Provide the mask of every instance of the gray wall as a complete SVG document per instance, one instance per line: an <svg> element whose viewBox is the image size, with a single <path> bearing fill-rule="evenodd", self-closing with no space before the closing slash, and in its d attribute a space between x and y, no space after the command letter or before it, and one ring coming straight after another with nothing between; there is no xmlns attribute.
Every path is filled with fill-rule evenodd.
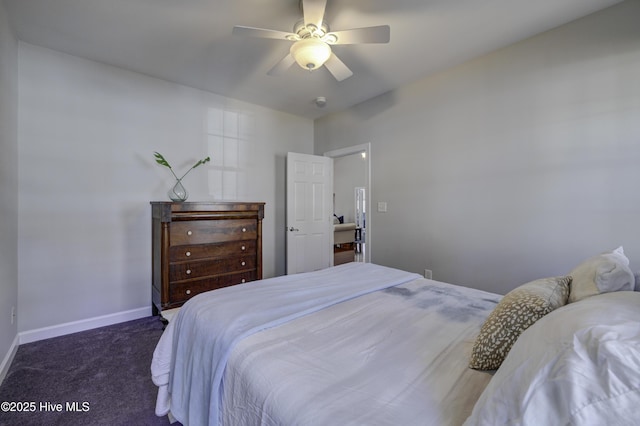
<svg viewBox="0 0 640 426"><path fill-rule="evenodd" d="M355 187L365 187L367 184L367 164L366 160L362 158L361 154L352 154L346 156L334 158L334 188L335 214L339 216L344 216L344 222L355 222Z"/></svg>
<svg viewBox="0 0 640 426"><path fill-rule="evenodd" d="M135 310L150 315L151 291L150 200L167 200L167 191L173 182L170 172L153 161L153 151L160 151L178 171L184 172L198 159L210 154L212 162L194 170L183 180L192 201L234 199L266 202L263 236L264 277L284 274L284 164L287 151L313 153L313 121L226 98L25 43L20 43L19 108L19 312L18 328L21 332Z"/></svg>
<svg viewBox="0 0 640 426"><path fill-rule="evenodd" d="M18 306L17 300L18 288L18 134L18 43L9 25L3 3L0 1L0 380L2 379L3 367L9 360L7 356L17 333L17 322L11 323L11 309Z"/></svg>
<svg viewBox="0 0 640 426"><path fill-rule="evenodd" d="M640 270L640 200L637 188L640 172L640 1L632 0L372 99L345 112L315 120L315 153L370 142L372 146L372 261L417 272L432 268L435 279L504 293L522 283L539 277L564 274L585 257L623 245L634 270ZM388 202L388 213L375 212L378 201Z"/></svg>

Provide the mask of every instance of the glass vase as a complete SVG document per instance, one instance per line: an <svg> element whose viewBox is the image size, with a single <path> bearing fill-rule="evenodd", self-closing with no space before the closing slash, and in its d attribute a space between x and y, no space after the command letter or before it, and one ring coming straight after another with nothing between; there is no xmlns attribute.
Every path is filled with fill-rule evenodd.
<svg viewBox="0 0 640 426"><path fill-rule="evenodd" d="M175 202L182 202L187 200L188 196L188 191L185 189L180 180L178 180L172 188L168 191L168 195L171 200Z"/></svg>

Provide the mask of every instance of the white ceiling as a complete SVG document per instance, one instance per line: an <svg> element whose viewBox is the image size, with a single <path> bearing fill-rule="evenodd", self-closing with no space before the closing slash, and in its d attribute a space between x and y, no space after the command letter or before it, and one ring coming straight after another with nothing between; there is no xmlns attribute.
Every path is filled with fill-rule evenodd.
<svg viewBox="0 0 640 426"><path fill-rule="evenodd" d="M289 31L301 17L298 0L4 0L11 24L20 40L233 98L310 118L341 110L423 77L516 42L620 2L613 0L328 0L325 18L332 30L338 30L388 24L391 28L391 43L384 44L348 45L333 46L333 50L355 74L350 78L338 83L324 67L311 73L293 65L283 76L267 76L267 71L288 53L290 42L232 36L233 25L240 25ZM327 98L327 106L319 109L313 102L319 95Z"/></svg>

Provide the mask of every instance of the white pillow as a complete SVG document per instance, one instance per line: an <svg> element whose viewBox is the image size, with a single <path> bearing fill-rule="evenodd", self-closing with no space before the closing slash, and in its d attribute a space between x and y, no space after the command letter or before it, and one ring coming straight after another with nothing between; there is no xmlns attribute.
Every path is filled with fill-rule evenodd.
<svg viewBox="0 0 640 426"><path fill-rule="evenodd" d="M640 292L614 292L587 298L580 302L561 307L542 318L521 334L504 361L481 395L465 425L575 425L588 426L637 424L640 404Z"/></svg>
<svg viewBox="0 0 640 426"><path fill-rule="evenodd" d="M634 275L628 266L630 261L624 254L622 246L613 251L596 256L586 260L572 270L569 274L572 278L569 299L569 303L576 302L590 296L602 293L617 291L633 290L635 285L635 279Z"/></svg>

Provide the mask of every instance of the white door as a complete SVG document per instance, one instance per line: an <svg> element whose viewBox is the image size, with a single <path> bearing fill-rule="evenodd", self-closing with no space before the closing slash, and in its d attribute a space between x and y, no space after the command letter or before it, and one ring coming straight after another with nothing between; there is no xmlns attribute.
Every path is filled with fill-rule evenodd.
<svg viewBox="0 0 640 426"><path fill-rule="evenodd" d="M333 162L332 158L305 154L287 153L287 274L306 272L322 269L333 265L333 209L332 204L333 182Z"/></svg>

